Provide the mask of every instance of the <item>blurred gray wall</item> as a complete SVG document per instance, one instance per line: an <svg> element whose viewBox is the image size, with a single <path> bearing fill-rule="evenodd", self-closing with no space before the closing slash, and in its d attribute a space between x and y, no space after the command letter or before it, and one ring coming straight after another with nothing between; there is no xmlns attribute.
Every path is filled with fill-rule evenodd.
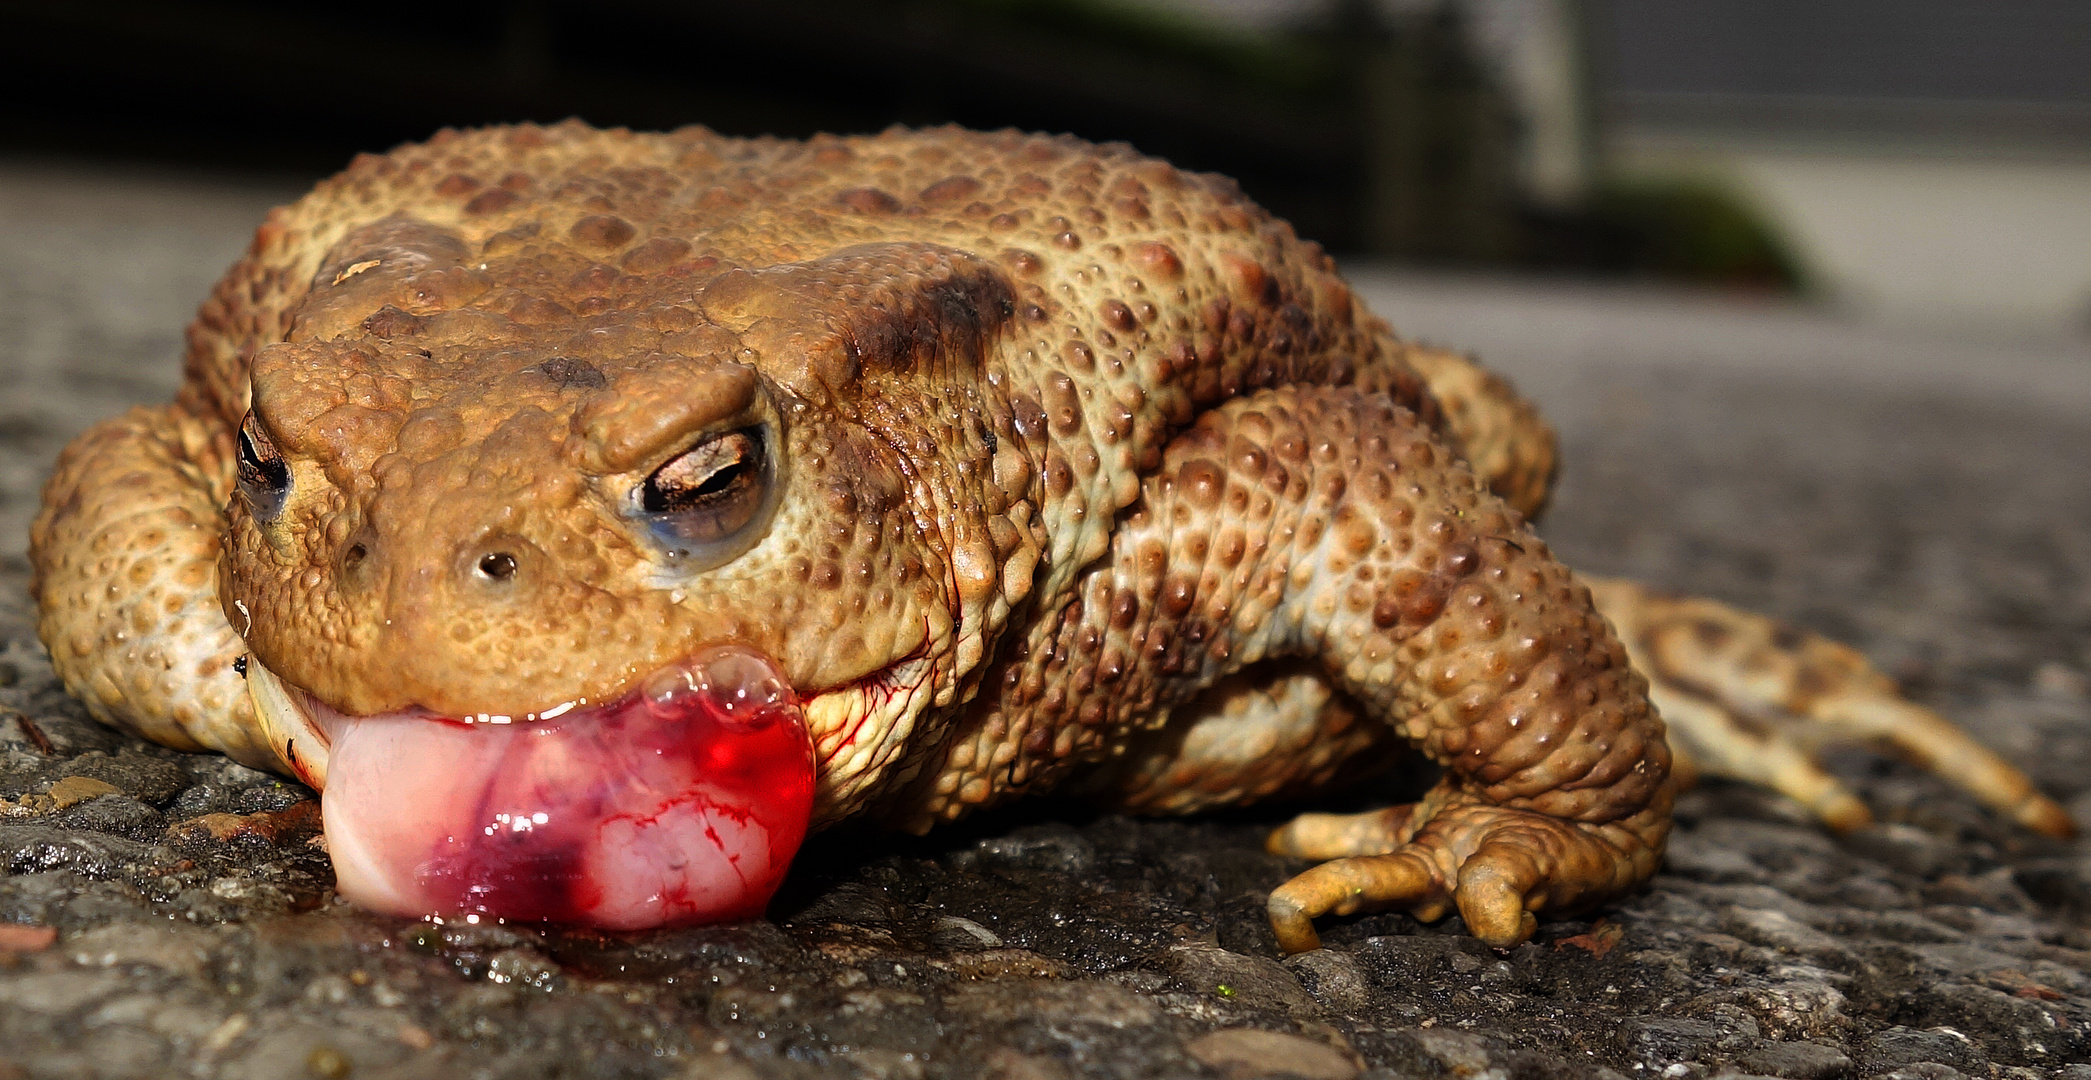
<svg viewBox="0 0 2091 1080"><path fill-rule="evenodd" d="M1836 0L1591 0L1602 110L1611 165L1624 176L1706 176L1737 189L1784 229L1822 287L1857 310L1903 319L1996 325L2031 332L2077 333L2091 328L2091 4L2078 0Z"/></svg>

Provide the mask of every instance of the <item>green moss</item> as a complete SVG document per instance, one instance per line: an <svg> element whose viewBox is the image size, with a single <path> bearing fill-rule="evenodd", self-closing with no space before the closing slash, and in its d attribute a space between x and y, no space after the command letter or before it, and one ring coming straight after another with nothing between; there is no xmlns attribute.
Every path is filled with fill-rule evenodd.
<svg viewBox="0 0 2091 1080"><path fill-rule="evenodd" d="M1725 186L1702 177L1614 181L1601 187L1592 202L1591 213L1615 244L1616 257L1632 271L1697 281L1800 290L1807 284L1801 264L1774 228L1747 201Z"/></svg>

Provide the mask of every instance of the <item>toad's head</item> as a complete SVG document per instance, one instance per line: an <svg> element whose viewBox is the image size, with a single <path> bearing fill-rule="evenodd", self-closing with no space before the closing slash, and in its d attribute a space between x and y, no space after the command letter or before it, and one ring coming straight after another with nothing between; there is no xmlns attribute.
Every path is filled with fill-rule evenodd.
<svg viewBox="0 0 2091 1080"><path fill-rule="evenodd" d="M1037 482L1029 443L981 372L1013 306L997 268L951 249L904 243L848 243L822 254L643 237L621 219L578 215L473 230L397 214L347 231L324 258L284 340L253 357L252 407L238 433L238 481L220 579L225 613L250 646L249 687L279 758L324 794L325 823L344 895L398 913L496 915L636 928L758 912L809 825L842 816L906 777L911 733L953 700L1024 588L1037 545L1032 530L1006 528Z"/></svg>

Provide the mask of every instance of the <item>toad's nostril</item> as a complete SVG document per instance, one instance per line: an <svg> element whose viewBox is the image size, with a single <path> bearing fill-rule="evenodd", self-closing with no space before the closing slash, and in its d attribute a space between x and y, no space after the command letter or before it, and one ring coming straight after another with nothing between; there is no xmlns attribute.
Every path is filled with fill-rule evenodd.
<svg viewBox="0 0 2091 1080"><path fill-rule="evenodd" d="M473 595L489 600L503 597L513 600L523 595L517 590L532 579L533 568L543 565L543 554L530 540L510 532L488 531L460 539L449 558L449 572L460 587L479 590ZM373 545L373 561L379 559L385 550L379 545ZM424 580L414 575L409 575L409 580Z"/></svg>
<svg viewBox="0 0 2091 1080"><path fill-rule="evenodd" d="M367 555L367 548L363 543L359 542L351 545L343 552L342 562L344 569L354 569L362 563Z"/></svg>

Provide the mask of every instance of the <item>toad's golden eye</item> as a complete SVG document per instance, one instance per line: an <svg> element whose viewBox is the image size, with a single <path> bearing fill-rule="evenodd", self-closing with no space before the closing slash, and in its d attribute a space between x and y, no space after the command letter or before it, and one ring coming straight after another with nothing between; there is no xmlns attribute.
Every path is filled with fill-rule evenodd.
<svg viewBox="0 0 2091 1080"><path fill-rule="evenodd" d="M255 413L250 409L237 432L237 486L257 520L270 521L280 514L290 487L290 473L286 462L260 423Z"/></svg>
<svg viewBox="0 0 2091 1080"><path fill-rule="evenodd" d="M755 427L709 437L657 468L637 492L640 506L675 557L710 554L703 550L732 542L752 526L767 505L772 477L764 429Z"/></svg>

